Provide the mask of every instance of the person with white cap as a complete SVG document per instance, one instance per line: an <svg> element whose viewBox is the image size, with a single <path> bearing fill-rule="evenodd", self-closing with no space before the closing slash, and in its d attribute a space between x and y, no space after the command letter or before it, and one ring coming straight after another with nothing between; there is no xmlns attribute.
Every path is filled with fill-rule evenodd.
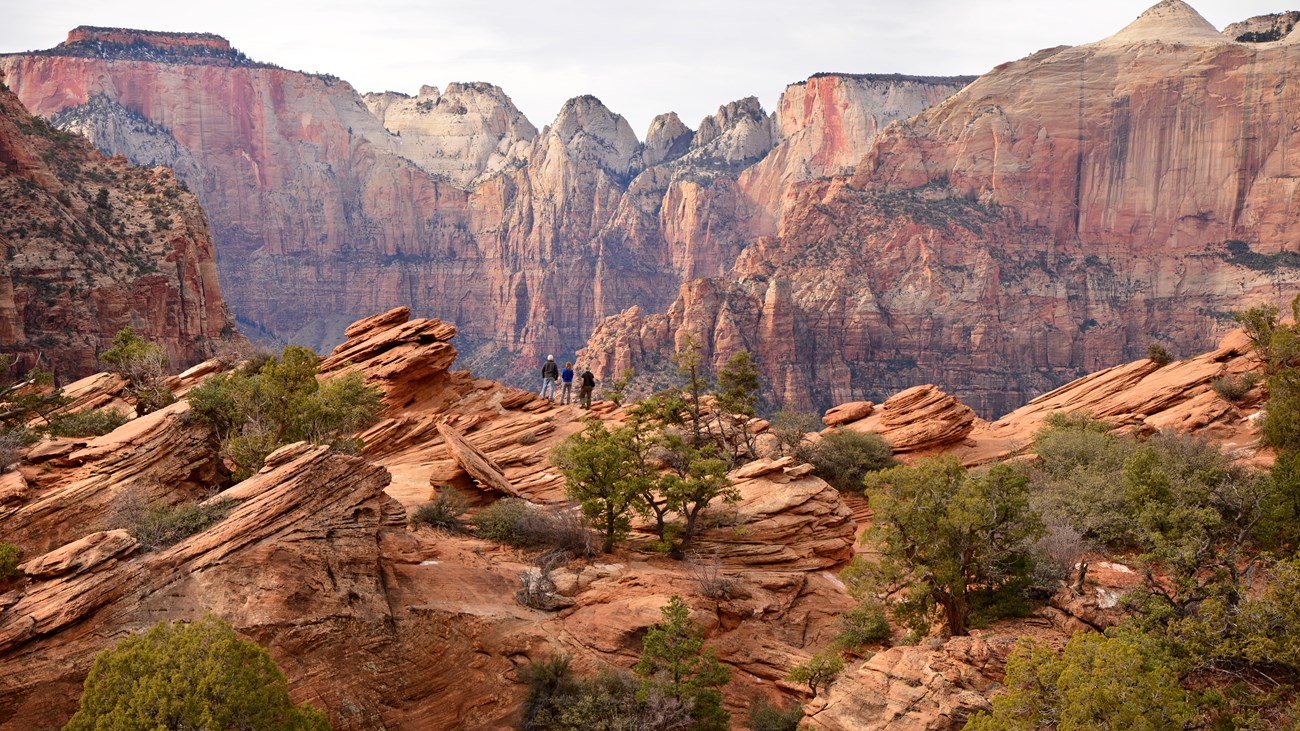
<svg viewBox="0 0 1300 731"><path fill-rule="evenodd" d="M555 384L559 377L559 370L553 355L548 355L546 363L542 366L542 384L540 396L550 400L554 399Z"/></svg>

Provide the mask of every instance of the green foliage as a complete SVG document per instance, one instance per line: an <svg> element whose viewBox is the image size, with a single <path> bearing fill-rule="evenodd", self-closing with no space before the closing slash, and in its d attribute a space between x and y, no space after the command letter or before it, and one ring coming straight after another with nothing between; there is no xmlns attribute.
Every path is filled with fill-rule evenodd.
<svg viewBox="0 0 1300 731"><path fill-rule="evenodd" d="M506 498L495 502L479 511L471 521L480 537L522 548L548 548L564 551L576 556L587 556L594 552L590 531L572 512L561 509L541 508L519 498Z"/></svg>
<svg viewBox="0 0 1300 731"><path fill-rule="evenodd" d="M571 671L571 657L559 655L528 663L519 669L518 681L527 687L522 711L521 728L525 731L554 728L559 712L574 695L578 684Z"/></svg>
<svg viewBox="0 0 1300 731"><path fill-rule="evenodd" d="M679 540L672 544L669 554L678 559L684 558L699 527L699 520L705 509L717 498L726 503L733 503L739 500L739 493L727 476L727 464L714 456L712 450L694 447L671 435L666 435L662 443L667 452L670 471L659 476L655 488L670 510L674 510L684 518ZM661 537L668 538L665 532Z"/></svg>
<svg viewBox="0 0 1300 731"><path fill-rule="evenodd" d="M240 638L224 620L210 614L195 622L160 622L142 634L130 636L97 655L84 686L79 710L65 727L65 731L91 731L99 728L120 731L154 731L158 729L218 729L319 731L331 728L325 714L307 705L295 706L289 698L286 679L264 648Z"/></svg>
<svg viewBox="0 0 1300 731"><path fill-rule="evenodd" d="M630 524L630 515L644 486L646 476L637 463L635 454L627 443L634 438L629 427L621 427L610 433L599 420L588 420L585 431L571 436L551 451L550 461L565 474L566 495L581 506L585 516L603 536L603 553L611 553L616 541L626 537Z"/></svg>
<svg viewBox="0 0 1300 731"><path fill-rule="evenodd" d="M649 629L644 638L641 658L633 669L647 681L649 687L659 690L665 697L677 699L688 705L693 722L689 727L697 731L724 730L728 728L729 715L722 707L722 695L719 688L730 681L729 670L718 661L715 651L704 647L703 632L689 617L689 609L679 596L674 595L662 610L663 620Z"/></svg>
<svg viewBox="0 0 1300 731"><path fill-rule="evenodd" d="M807 461L811 453L808 448L809 442L806 434L820 430L821 422L815 414L784 408L773 416L770 422L772 431L776 435L783 453Z"/></svg>
<svg viewBox="0 0 1300 731"><path fill-rule="evenodd" d="M442 488L435 499L416 508L409 520L410 524L414 527L426 526L435 529L453 533L461 532L464 528L460 518L468 508L466 501L459 493L450 488Z"/></svg>
<svg viewBox="0 0 1300 731"><path fill-rule="evenodd" d="M726 476L727 466L711 444L697 444L677 429L684 424L689 400L676 392L654 395L627 408L627 425L608 431L598 425L581 436L566 442L552 457L565 471L571 497L589 505L587 509L607 537L612 524L616 540L624 530L626 515L617 510L630 492L629 509L653 519L662 549L680 559L686 556L705 509L716 499L733 503L739 495ZM681 517L680 525L669 521L670 513ZM602 519L599 514L614 509Z"/></svg>
<svg viewBox="0 0 1300 731"><path fill-rule="evenodd" d="M1211 388L1222 398L1232 403L1238 403L1243 400L1259 381L1258 377L1253 371L1235 376L1225 376L1211 381Z"/></svg>
<svg viewBox="0 0 1300 731"><path fill-rule="evenodd" d="M350 373L321 382L317 380L318 358L309 350L299 346L287 346L279 358L265 361L255 373L244 369L214 376L190 391L188 398L196 416L214 427L220 440L223 457L232 462L235 482L244 479L260 469L267 455L281 446L298 441L326 444L341 451L354 451L359 444L351 435L374 421L382 406L380 391L365 385L358 374Z"/></svg>
<svg viewBox="0 0 1300 731"><path fill-rule="evenodd" d="M786 681L807 684L814 698L818 692L819 688L824 689L829 686L843 669L844 664L836 648L828 648L814 654L807 662L794 666L786 677Z"/></svg>
<svg viewBox="0 0 1300 731"><path fill-rule="evenodd" d="M1225 586L1201 603L1194 614L1171 620L1163 633L1185 661L1185 668L1191 671L1256 669L1273 673L1279 670L1292 674L1300 673L1300 572L1300 559L1278 561L1261 572L1262 586L1257 592L1243 595Z"/></svg>
<svg viewBox="0 0 1300 731"><path fill-rule="evenodd" d="M665 697L659 690L628 674L604 671L591 678L581 679L573 677L567 656L530 663L520 669L520 681L528 686L521 727L525 731L667 731L688 727L692 720L685 705L678 699Z"/></svg>
<svg viewBox="0 0 1300 731"><path fill-rule="evenodd" d="M695 445L703 444L705 431L704 414L702 399L707 385L703 370L702 344L696 334L689 332L681 333L681 340L677 350L671 358L677 369L678 375L685 380L684 397L682 407L686 414L686 423L690 428L690 444Z"/></svg>
<svg viewBox="0 0 1300 731"><path fill-rule="evenodd" d="M753 731L798 731L799 725L805 715L801 705L795 704L784 709L776 707L766 700L761 698L751 702L748 711L748 720L747 727Z"/></svg>
<svg viewBox="0 0 1300 731"><path fill-rule="evenodd" d="M845 649L853 649L864 645L887 641L892 634L883 603L869 598L864 598L854 607L840 615L839 620L841 631L836 635L835 646Z"/></svg>
<svg viewBox="0 0 1300 731"><path fill-rule="evenodd" d="M536 509L526 501L518 498L506 498L497 501L477 512L470 522L476 527L478 535L487 539L520 547L532 545L531 539L518 527L533 519L532 514Z"/></svg>
<svg viewBox="0 0 1300 731"><path fill-rule="evenodd" d="M5 581L17 578L20 574L18 567L21 550L15 545L8 543L0 542L0 581Z"/></svg>
<svg viewBox="0 0 1300 731"><path fill-rule="evenodd" d="M1147 358L1158 366L1164 366L1168 364L1172 361L1172 357L1166 349L1161 345L1157 343L1151 343L1148 348Z"/></svg>
<svg viewBox="0 0 1300 731"><path fill-rule="evenodd" d="M3 459L2 468L17 459L17 448L33 441L39 436L27 425L35 419L48 420L49 415L68 403L59 390L51 388L54 379L50 372L35 368L15 379L10 373L16 362L11 354L0 354L0 455Z"/></svg>
<svg viewBox="0 0 1300 731"><path fill-rule="evenodd" d="M1033 473L1036 504L1050 521L1074 527L1084 538L1112 551L1126 553L1141 566L1145 596L1134 596L1134 607L1162 621L1187 614L1217 591L1214 584L1238 584L1241 573L1253 564L1260 548L1287 544L1295 538L1294 499L1285 481L1248 473L1236 467L1214 446L1186 437L1159 434L1144 441L1102 433L1078 425L1045 429L1035 440L1039 458Z"/></svg>
<svg viewBox="0 0 1300 731"><path fill-rule="evenodd" d="M1181 687L1172 661L1154 642L1135 634L1104 635L1084 632L1074 635L1061 653L1025 640L1008 660L1005 680L1006 692L994 697L992 713L979 713L967 722L964 731L1037 731L1045 728L1126 731L1184 731L1196 716L1192 696Z"/></svg>
<svg viewBox="0 0 1300 731"><path fill-rule="evenodd" d="M894 464L890 447L878 434L842 429L836 429L825 434L816 442L807 458L814 468L814 474L842 492L859 493L863 488L863 479L868 473L888 468Z"/></svg>
<svg viewBox="0 0 1300 731"><path fill-rule="evenodd" d="M621 406L625 397L627 391L630 386L635 375L635 371L630 368L626 368L620 373L619 377L609 384L606 384L602 390L601 398L612 401L616 406Z"/></svg>
<svg viewBox="0 0 1300 731"><path fill-rule="evenodd" d="M728 461L728 466L733 468L756 457L756 436L748 427L749 420L754 416L760 387L759 374L748 351L740 350L733 354L717 374L717 384L714 394L714 417L719 444Z"/></svg>
<svg viewBox="0 0 1300 731"><path fill-rule="evenodd" d="M111 347L100 355L100 361L112 371L127 379L139 413L143 415L164 407L174 402L174 395L161 383L167 366L167 359L161 348L141 338L130 325L115 334Z"/></svg>
<svg viewBox="0 0 1300 731"><path fill-rule="evenodd" d="M871 474L866 479L867 492L875 512L872 529L863 537L876 545L881 553L876 561L859 560L859 579L885 596L900 595L895 615L904 617L916 632L928 629L934 608L941 609L946 627L954 636L967 633L974 588L989 592L1018 591L1031 570L1030 546L1043 533L1043 523L1029 505L1029 481L1023 473L1001 464L980 473L969 473L955 457L939 457Z"/></svg>
<svg viewBox="0 0 1300 731"><path fill-rule="evenodd" d="M81 437L105 435L128 421L129 417L117 409L99 409L68 413L59 413L51 417L47 429L48 433L57 437Z"/></svg>
<svg viewBox="0 0 1300 731"><path fill-rule="evenodd" d="M126 528L140 544L148 548L160 548L172 545L190 536L203 531L224 519L234 505L228 501L220 501L209 504L193 503L182 503L174 505L152 504L137 510L128 509L119 514L125 524L119 527Z"/></svg>
<svg viewBox="0 0 1300 731"><path fill-rule="evenodd" d="M1287 324L1280 322L1278 308L1271 306L1257 307L1235 315L1236 321L1241 324L1252 342L1255 355L1262 363L1266 372L1269 396L1262 431L1265 442L1276 448L1281 455L1300 453L1300 318L1300 294L1291 302L1292 322Z"/></svg>

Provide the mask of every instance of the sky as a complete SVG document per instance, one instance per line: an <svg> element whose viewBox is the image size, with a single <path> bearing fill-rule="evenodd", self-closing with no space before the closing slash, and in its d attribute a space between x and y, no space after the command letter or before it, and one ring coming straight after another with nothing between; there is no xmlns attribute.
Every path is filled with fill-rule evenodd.
<svg viewBox="0 0 1300 731"><path fill-rule="evenodd" d="M425 83L442 88L451 81L485 81L500 85L536 126L548 125L567 98L591 93L628 120L641 138L655 114L675 110L691 128L722 104L753 94L771 111L785 86L819 72L976 75L1045 47L1091 42L1115 33L1156 0L660 0L656 3L580 0L547 3L516 0L365 0L166 2L139 0L59 0L55 2L0 1L0 53L53 48L78 24L219 34L253 59L289 68L339 76L361 92L392 90L414 95ZM1279 0L1191 0L1191 4L1218 28L1247 17L1290 9Z"/></svg>

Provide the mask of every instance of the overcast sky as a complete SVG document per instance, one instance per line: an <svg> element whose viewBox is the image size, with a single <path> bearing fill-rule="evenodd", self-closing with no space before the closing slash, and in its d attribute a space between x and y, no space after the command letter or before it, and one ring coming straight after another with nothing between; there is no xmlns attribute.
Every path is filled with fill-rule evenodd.
<svg viewBox="0 0 1300 731"><path fill-rule="evenodd" d="M770 111L785 85L823 71L941 75L978 74L1042 48L1095 41L1121 29L1155 0L669 0L632 4L613 0L552 3L511 0L318 0L302 4L276 0L205 2L125 0L61 0L37 3L0 0L0 53L53 47L77 24L217 33L254 59L294 69L330 73L351 82L360 92L394 90L414 94L423 83L443 87L450 81L487 81L500 85L539 128L551 121L565 99L589 92L626 117L641 137L655 113L675 110L690 127L725 102L755 94ZM1279 0L1192 0L1191 4L1218 28L1247 17L1290 9Z"/></svg>

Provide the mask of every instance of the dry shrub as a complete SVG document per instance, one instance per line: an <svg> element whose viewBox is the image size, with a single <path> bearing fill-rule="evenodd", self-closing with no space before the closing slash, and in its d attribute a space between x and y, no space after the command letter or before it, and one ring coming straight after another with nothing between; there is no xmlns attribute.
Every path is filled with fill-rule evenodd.
<svg viewBox="0 0 1300 731"><path fill-rule="evenodd" d="M443 488L435 499L418 507L411 516L409 522L414 527L424 526L452 533L459 533L465 529L460 517L469 509L465 498L452 488Z"/></svg>
<svg viewBox="0 0 1300 731"><path fill-rule="evenodd" d="M729 599L738 587L735 579L725 574L722 568L723 564L716 554L708 557L702 557L696 554L689 561L689 572L702 595L717 600Z"/></svg>
<svg viewBox="0 0 1300 731"><path fill-rule="evenodd" d="M567 552L570 556L583 557L595 555L597 547L593 534L575 511L568 508L538 506L518 498L507 498L498 501L480 511L471 521L481 537L521 548L545 548Z"/></svg>

